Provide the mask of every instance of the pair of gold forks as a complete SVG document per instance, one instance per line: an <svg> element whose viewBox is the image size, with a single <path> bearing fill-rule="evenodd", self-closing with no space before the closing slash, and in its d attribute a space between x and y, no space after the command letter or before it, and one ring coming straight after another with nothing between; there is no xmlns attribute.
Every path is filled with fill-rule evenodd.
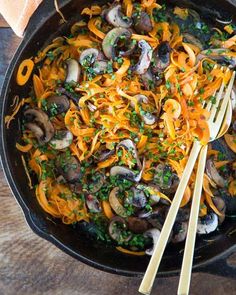
<svg viewBox="0 0 236 295"><path fill-rule="evenodd" d="M188 295L191 277L193 259L196 236L197 225L203 181L208 145L203 145L198 141L194 141L193 146L176 192L161 232L160 236L153 253L139 289L139 292L145 294L150 294L156 275L173 226L180 206L181 201L199 153L200 153L194 190L192 200L191 210L185 247L178 289L178 295ZM227 87L223 81L217 94L216 92L216 103L209 102L205 104L204 108L210 112L210 116L208 122L210 133L210 142L224 135L228 128L221 128L225 115L226 114L232 121L232 108L230 100L231 93L235 77L235 71L233 73Z"/></svg>

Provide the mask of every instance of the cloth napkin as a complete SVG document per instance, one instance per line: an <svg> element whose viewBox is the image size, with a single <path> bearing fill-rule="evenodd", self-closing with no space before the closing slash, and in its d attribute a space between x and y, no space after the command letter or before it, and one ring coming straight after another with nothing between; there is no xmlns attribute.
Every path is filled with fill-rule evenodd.
<svg viewBox="0 0 236 295"><path fill-rule="evenodd" d="M23 37L24 31L32 15L42 1L43 0L0 0L0 12L16 34L20 37Z"/></svg>

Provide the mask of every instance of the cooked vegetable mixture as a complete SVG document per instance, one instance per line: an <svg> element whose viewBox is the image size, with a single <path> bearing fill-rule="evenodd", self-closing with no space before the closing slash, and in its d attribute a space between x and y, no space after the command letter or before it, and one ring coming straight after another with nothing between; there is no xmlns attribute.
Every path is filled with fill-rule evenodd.
<svg viewBox="0 0 236 295"><path fill-rule="evenodd" d="M35 192L40 206L49 214L67 224L84 223L89 232L106 243L116 246L119 251L135 255L152 254L152 248L157 240L186 163L193 141L209 142L210 133L207 122L210 113L204 109L204 103L210 100L214 105L216 92L223 81L227 84L236 65L236 29L231 20L211 19L213 25L209 27L200 17L201 11L178 7L168 7L153 0L122 0L101 7L96 5L82 10L82 19L71 27L71 34L57 38L34 57L23 61L17 73L17 83L23 87L27 83L33 83L32 91L27 98L16 97L13 113L6 117L7 128L20 109L22 110L22 139L15 147L20 151L30 186ZM217 149L217 143L213 143L208 153L198 224L198 234L206 234L215 231L227 216L236 215L236 164L235 160L236 146L236 122L234 116L232 125L221 144L221 153ZM170 243L185 241L196 170L194 171L187 186L173 230ZM236 95L232 90L232 106L236 109Z"/></svg>

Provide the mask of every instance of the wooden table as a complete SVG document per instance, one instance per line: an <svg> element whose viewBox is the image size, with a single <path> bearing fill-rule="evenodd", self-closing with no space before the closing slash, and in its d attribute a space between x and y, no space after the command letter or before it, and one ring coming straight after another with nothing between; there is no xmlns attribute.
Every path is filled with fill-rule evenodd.
<svg viewBox="0 0 236 295"><path fill-rule="evenodd" d="M48 242L35 235L27 225L20 209L10 191L3 174L2 170L0 170L0 295L26 294L35 295L39 294L68 295L76 294L87 295L121 295L138 294L137 290L141 279L123 277L106 273L92 268L77 261L64 253ZM204 294L225 295L227 294L232 295L236 293L236 281L229 279L206 274L194 274L192 279L191 294L198 295ZM0 89L1 87L6 69L15 50L20 41L13 33L0 16ZM169 295L176 294L178 279L178 278L157 279L152 294Z"/></svg>

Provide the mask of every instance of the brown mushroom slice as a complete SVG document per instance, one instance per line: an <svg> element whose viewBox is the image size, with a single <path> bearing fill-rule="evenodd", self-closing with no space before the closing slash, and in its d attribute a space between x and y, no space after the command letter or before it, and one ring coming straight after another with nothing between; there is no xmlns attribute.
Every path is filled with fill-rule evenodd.
<svg viewBox="0 0 236 295"><path fill-rule="evenodd" d="M56 92L60 94L61 95L63 94L64 95L69 99L70 99L77 105L79 100L82 95L74 92L73 93L67 90L63 87L58 87L56 90Z"/></svg>
<svg viewBox="0 0 236 295"><path fill-rule="evenodd" d="M139 13L134 13L132 17L134 21L134 28L136 32L141 34L151 32L153 28L153 27L150 16L146 13L147 12L142 11Z"/></svg>
<svg viewBox="0 0 236 295"><path fill-rule="evenodd" d="M136 49L137 41L133 39L134 40L129 40L131 41L127 42L126 46L126 50L120 50L119 52L119 56L120 56L124 57L129 56L134 53L135 49Z"/></svg>
<svg viewBox="0 0 236 295"><path fill-rule="evenodd" d="M108 231L112 239L120 243L127 242L131 239L132 235L128 233L127 232L127 226L126 222L122 217L116 216L110 220Z"/></svg>
<svg viewBox="0 0 236 295"><path fill-rule="evenodd" d="M147 203L147 199L144 192L142 190L135 188L137 187L132 187L131 190L133 192L133 196L131 201L130 202L133 206L137 208L141 208L145 207Z"/></svg>
<svg viewBox="0 0 236 295"><path fill-rule="evenodd" d="M77 83L79 81L81 73L81 69L79 63L74 59L67 59L65 62L67 66L67 75L65 81L67 83Z"/></svg>
<svg viewBox="0 0 236 295"><path fill-rule="evenodd" d="M29 123L25 124L25 127L31 131L37 139L39 143L40 144L44 144L44 137L45 135L43 130L35 123Z"/></svg>
<svg viewBox="0 0 236 295"><path fill-rule="evenodd" d="M156 115L155 117L152 113L148 112L144 112L140 114L142 115L141 116L143 120L146 125L153 125L156 121ZM143 103L147 104L148 103L148 99L145 95L139 94L134 96L137 100L138 103ZM132 100L130 104L133 108L134 107L134 103Z"/></svg>
<svg viewBox="0 0 236 295"><path fill-rule="evenodd" d="M185 41L198 47L201 51L203 50L203 46L200 40L198 39L194 36L188 33L183 33L182 36L183 36Z"/></svg>
<svg viewBox="0 0 236 295"><path fill-rule="evenodd" d="M59 155L56 160L56 167L59 173L70 183L74 183L78 182L81 176L81 168L79 162L74 156L68 155L65 153L63 153Z"/></svg>
<svg viewBox="0 0 236 295"><path fill-rule="evenodd" d="M102 60L100 61L95 61L95 63L93 65L93 70L95 74L100 75L98 74L103 74L107 71L108 63L107 61Z"/></svg>
<svg viewBox="0 0 236 295"><path fill-rule="evenodd" d="M175 222L174 226L173 227L173 235L171 241L173 243L177 243L182 242L186 239L188 227L188 223L186 222Z"/></svg>
<svg viewBox="0 0 236 295"><path fill-rule="evenodd" d="M140 76L143 83L145 89L149 90L153 90L154 88L158 86L162 83L162 79L157 75L155 76L152 72L150 68L145 72L145 73Z"/></svg>
<svg viewBox="0 0 236 295"><path fill-rule="evenodd" d="M60 150L64 149L70 146L73 140L73 134L68 130L60 130L55 133L53 138L51 139L50 144L51 145L53 149Z"/></svg>
<svg viewBox="0 0 236 295"><path fill-rule="evenodd" d="M125 178L132 181L136 181L137 177L139 176L137 175L131 170L125 167L121 166L113 166L110 170L110 176L118 176L124 178Z"/></svg>
<svg viewBox="0 0 236 295"><path fill-rule="evenodd" d="M153 246L145 251L146 254L148 255L152 255L154 251L156 245L159 239L160 235L160 230L159 230L155 228L147 230L144 234L145 237L149 237L152 238L153 244Z"/></svg>
<svg viewBox="0 0 236 295"><path fill-rule="evenodd" d="M161 190L162 191L167 194L171 194L175 192L179 183L179 177L173 172L171 167L169 165L163 164L158 164L155 170L154 181L156 185L158 185Z"/></svg>
<svg viewBox="0 0 236 295"><path fill-rule="evenodd" d="M153 53L152 68L153 73L161 73L169 66L170 62L170 56L171 48L168 42L166 41L163 42L162 41L154 51Z"/></svg>
<svg viewBox="0 0 236 295"><path fill-rule="evenodd" d="M111 156L115 154L116 150L115 149L111 150L107 150L109 149L105 150L99 153L98 157L97 158L98 162L102 162L106 160L111 157Z"/></svg>
<svg viewBox="0 0 236 295"><path fill-rule="evenodd" d="M24 117L26 121L26 125L35 135L39 143L40 144L44 144L50 141L54 134L54 128L52 124L49 119L48 115L40 109L38 108L30 108L32 109L27 109L24 113Z"/></svg>
<svg viewBox="0 0 236 295"><path fill-rule="evenodd" d="M140 234L141 234L147 231L149 226L147 221L146 220L135 217L128 217L128 225L129 231L130 229L133 233Z"/></svg>
<svg viewBox="0 0 236 295"><path fill-rule="evenodd" d="M49 114L51 115L55 115L60 114L65 112L69 109L70 105L68 98L64 95L58 96L60 95L53 95L46 99L47 109Z"/></svg>
<svg viewBox="0 0 236 295"><path fill-rule="evenodd" d="M125 139L123 140L118 144L116 148L117 150L121 147L123 147L128 150L128 151L132 153L133 157L136 159L137 163L137 165L139 168L140 170L142 167L142 165L138 156L138 154L136 146L133 142L133 141L129 139Z"/></svg>
<svg viewBox="0 0 236 295"><path fill-rule="evenodd" d="M96 197L91 194L90 194L86 196L86 204L88 208L91 213L98 213L102 211L100 203Z"/></svg>
<svg viewBox="0 0 236 295"><path fill-rule="evenodd" d="M208 158L206 162L206 172L209 177L220 187L222 188L226 186L227 182L226 181L218 172L215 166L212 158Z"/></svg>
<svg viewBox="0 0 236 295"><path fill-rule="evenodd" d="M79 63L80 61L81 66L86 68L91 66L97 59L99 54L99 50L94 48L89 48L82 51L79 58Z"/></svg>
<svg viewBox="0 0 236 295"><path fill-rule="evenodd" d="M116 214L122 217L127 217L127 214L125 208L123 206L119 201L117 195L119 191L119 189L120 188L117 187L113 188L109 195L109 202L111 207Z"/></svg>
<svg viewBox="0 0 236 295"><path fill-rule="evenodd" d="M110 176L117 176L128 179L129 180L135 182L139 182L141 180L142 174L144 170L145 164L145 159L143 159L143 161L142 168L138 174L135 173L131 170L125 167L121 166L113 166L110 170Z"/></svg>
<svg viewBox="0 0 236 295"><path fill-rule="evenodd" d="M216 49L211 49L205 50L200 52L197 57L198 61L203 59L204 58L208 58L213 60L220 64L227 65L230 69L234 69L236 66L236 57L228 55L229 52L230 54L230 50L229 49L221 48L214 48Z"/></svg>
<svg viewBox="0 0 236 295"><path fill-rule="evenodd" d="M141 50L141 54L137 63L133 68L134 73L140 75L144 74L147 70L149 67L151 62L152 56L153 51L152 48L147 41L143 40L141 40L138 42L138 46Z"/></svg>
<svg viewBox="0 0 236 295"><path fill-rule="evenodd" d="M105 182L105 176L104 174L100 172L96 172L96 173L92 175L92 180L88 179L88 189L90 193L95 193L99 191L102 187Z"/></svg>
<svg viewBox="0 0 236 295"><path fill-rule="evenodd" d="M224 200L220 197L216 197L212 198L212 200L214 204L219 211L222 215L218 215L219 224L222 224L225 218L226 206L226 204Z"/></svg>
<svg viewBox="0 0 236 295"><path fill-rule="evenodd" d="M115 57L115 49L119 40L121 39L125 39L126 41L130 39L132 35L131 31L125 28L118 27L120 28L115 28L111 30L108 32L103 40L102 45L103 51L105 55L108 59L114 59Z"/></svg>
<svg viewBox="0 0 236 295"><path fill-rule="evenodd" d="M108 23L114 26L114 27L129 28L130 28L132 24L132 20L128 17L123 14L121 9L121 5L119 4L118 4L111 6L105 13L105 17Z"/></svg>

